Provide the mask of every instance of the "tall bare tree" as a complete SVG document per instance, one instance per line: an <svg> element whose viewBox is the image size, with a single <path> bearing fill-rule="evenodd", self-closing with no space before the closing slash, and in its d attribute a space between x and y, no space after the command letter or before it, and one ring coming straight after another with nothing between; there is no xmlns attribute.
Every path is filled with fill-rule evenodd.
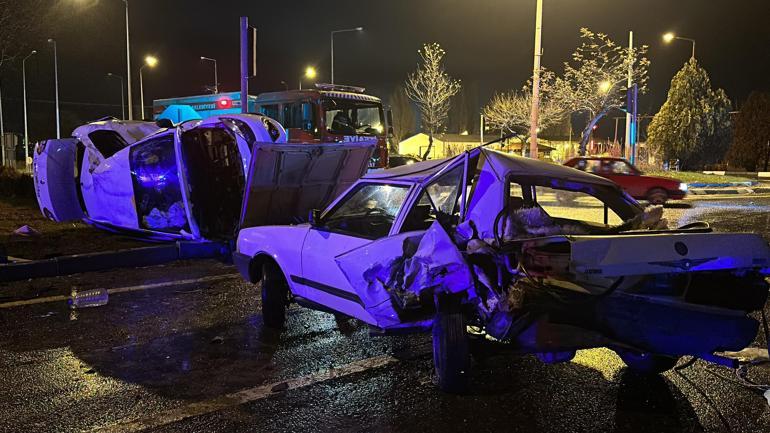
<svg viewBox="0 0 770 433"><path fill-rule="evenodd" d="M393 115L393 131L394 139L391 145L395 154L398 150L398 143L414 132L416 126L414 109L410 100L406 93L404 87L399 85L395 89L389 98Z"/></svg>
<svg viewBox="0 0 770 433"><path fill-rule="evenodd" d="M421 158L427 159L432 148L434 135L443 129L451 106L451 98L458 93L461 88L460 81L452 78L445 71L443 64L443 59L446 53L437 42L424 45L422 49L418 51L422 61L418 66L417 70L410 74L405 84L405 88L409 98L417 104L421 114L422 128L428 132L429 138L429 145Z"/></svg>
<svg viewBox="0 0 770 433"><path fill-rule="evenodd" d="M495 94L488 104L484 107L483 111L487 124L504 132L516 133L522 136L524 141L528 139L530 132L532 94L530 81L520 92L513 91ZM539 114L538 119L538 128L544 130L558 123L570 112L561 102L552 98L553 87L556 79L554 72L543 70L541 74Z"/></svg>
<svg viewBox="0 0 770 433"><path fill-rule="evenodd" d="M563 76L556 79L553 95L554 101L568 108L573 112L587 114L589 120L582 133L579 153L584 154L592 130L596 123L611 110L624 106L626 99L628 66L633 66L632 82L637 84L640 93L644 93L647 88L649 60L645 57L648 47L644 45L630 49L619 45L610 39L608 35L601 33L595 33L586 28L580 28L582 42L572 55L572 62L565 62Z"/></svg>

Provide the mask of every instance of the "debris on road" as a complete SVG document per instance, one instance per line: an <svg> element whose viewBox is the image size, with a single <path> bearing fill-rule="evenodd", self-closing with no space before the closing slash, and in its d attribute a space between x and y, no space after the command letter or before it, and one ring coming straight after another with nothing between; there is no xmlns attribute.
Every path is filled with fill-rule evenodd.
<svg viewBox="0 0 770 433"><path fill-rule="evenodd" d="M23 225L14 231L12 235L23 237L36 237L41 235L41 232L33 228L28 225Z"/></svg>
<svg viewBox="0 0 770 433"><path fill-rule="evenodd" d="M209 342L212 344L221 344L224 342L224 338L221 336L216 336Z"/></svg>
<svg viewBox="0 0 770 433"><path fill-rule="evenodd" d="M83 291L79 291L77 288L73 287L71 292L71 296L68 302L71 309L94 307L106 305L109 299L109 295L106 289L102 288Z"/></svg>

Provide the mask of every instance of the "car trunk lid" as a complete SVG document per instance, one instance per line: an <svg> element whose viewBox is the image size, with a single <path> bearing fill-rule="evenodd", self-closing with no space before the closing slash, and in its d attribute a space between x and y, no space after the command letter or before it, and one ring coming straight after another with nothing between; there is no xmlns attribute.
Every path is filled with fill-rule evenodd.
<svg viewBox="0 0 770 433"><path fill-rule="evenodd" d="M748 233L661 233L659 234L635 234L615 236L570 236L570 267L572 272L605 277L612 277L630 275L642 275L741 269L766 268L770 262L770 248L763 238L757 235Z"/></svg>
<svg viewBox="0 0 770 433"><path fill-rule="evenodd" d="M309 210L322 208L351 185L366 172L368 163L376 144L376 140L348 143L292 144L256 143L253 150L246 183L240 221L240 228L276 224L288 224L306 220Z"/></svg>

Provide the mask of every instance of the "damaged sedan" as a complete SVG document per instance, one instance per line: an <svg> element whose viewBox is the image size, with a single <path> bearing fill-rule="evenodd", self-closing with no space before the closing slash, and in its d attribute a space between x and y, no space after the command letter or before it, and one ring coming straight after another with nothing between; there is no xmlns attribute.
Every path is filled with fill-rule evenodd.
<svg viewBox="0 0 770 433"><path fill-rule="evenodd" d="M432 332L435 372L441 390L463 393L469 385L471 341L489 341L522 353L534 353L545 362L569 361L579 349L607 347L617 352L631 370L653 374L672 368L680 357L689 355L720 363L716 352L746 348L757 335L759 322L747 314L762 309L768 294L767 276L770 248L760 236L743 233L715 233L704 223L669 229L659 207L644 208L609 180L570 168L513 156L482 147L450 159L423 162L365 175L322 211L312 211L309 224L257 226L246 220L259 206L245 203L234 260L243 276L251 282L261 281L263 318L266 326L282 328L289 302L362 320L382 335L414 331ZM570 195L568 206L557 196Z"/></svg>

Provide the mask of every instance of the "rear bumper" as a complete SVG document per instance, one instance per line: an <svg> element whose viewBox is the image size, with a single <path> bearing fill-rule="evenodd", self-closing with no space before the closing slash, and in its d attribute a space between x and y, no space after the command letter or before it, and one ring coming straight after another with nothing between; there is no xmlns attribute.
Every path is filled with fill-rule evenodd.
<svg viewBox="0 0 770 433"><path fill-rule="evenodd" d="M250 268L252 257L235 251L232 256L233 263L239 272L246 281L252 282L252 276L250 272Z"/></svg>

